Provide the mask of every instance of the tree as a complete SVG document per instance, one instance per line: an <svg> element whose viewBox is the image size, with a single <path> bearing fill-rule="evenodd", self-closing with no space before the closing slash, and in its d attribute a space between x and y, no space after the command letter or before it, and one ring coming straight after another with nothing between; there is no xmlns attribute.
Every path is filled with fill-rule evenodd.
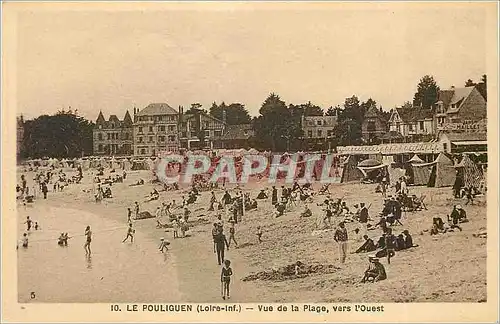
<svg viewBox="0 0 500 324"><path fill-rule="evenodd" d="M51 116L47 115L43 115L33 120L26 121L21 155L25 158L40 158L44 157L67 158L79 157L83 154L90 154L93 150L93 123L77 115L72 111L66 111L62 110Z"/></svg>
<svg viewBox="0 0 500 324"><path fill-rule="evenodd" d="M465 87L469 87L474 86L478 91L483 96L486 101L487 99L487 77L486 75L482 75L481 80L481 82L477 83L470 79L468 79L465 83Z"/></svg>
<svg viewBox="0 0 500 324"><path fill-rule="evenodd" d="M336 105L338 106L333 107L329 107L325 115L328 116L338 116L342 110L340 106Z"/></svg>
<svg viewBox="0 0 500 324"><path fill-rule="evenodd" d="M274 151L282 151L286 150L292 136L296 135L294 129L288 129L292 123L292 116L284 101L283 102L277 94L271 93L263 103L259 111L260 115L255 121L255 126L256 136L260 141L262 148Z"/></svg>
<svg viewBox="0 0 500 324"><path fill-rule="evenodd" d="M468 79L465 84L465 87L476 86L476 83L474 82L470 79Z"/></svg>
<svg viewBox="0 0 500 324"><path fill-rule="evenodd" d="M424 108L429 108L437 101L438 95L440 89L433 77L429 75L425 75L425 76L421 78L417 87L417 91L414 96L413 103L414 106L420 106Z"/></svg>
<svg viewBox="0 0 500 324"><path fill-rule="evenodd" d="M228 106L223 102L219 106L214 102L210 110L210 115L218 119L223 120L224 118L224 110L226 114L225 120L226 118L226 123L230 125L247 124L251 123L251 118L249 113L243 104L239 103L233 103Z"/></svg>
<svg viewBox="0 0 500 324"><path fill-rule="evenodd" d="M207 114L208 112L204 109L203 109L201 104L199 103L193 103L189 109L184 113L187 114L203 113Z"/></svg>
<svg viewBox="0 0 500 324"><path fill-rule="evenodd" d="M334 129L335 143L338 145L359 145L362 141L362 124L364 116L363 108L361 106L359 100L356 96L354 96L345 99L344 105L344 109L340 111L336 127Z"/></svg>
<svg viewBox="0 0 500 324"><path fill-rule="evenodd" d="M361 112L364 118L364 115L368 110L369 109L373 106L375 106L376 108L377 104L376 101L371 98L370 98L365 102L361 103L360 106Z"/></svg>

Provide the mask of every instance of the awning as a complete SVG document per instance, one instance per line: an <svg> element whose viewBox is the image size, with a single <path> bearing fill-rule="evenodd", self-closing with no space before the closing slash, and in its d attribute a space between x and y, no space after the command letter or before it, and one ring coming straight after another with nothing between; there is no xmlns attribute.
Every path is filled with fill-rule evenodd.
<svg viewBox="0 0 500 324"><path fill-rule="evenodd" d="M460 146L473 145L487 145L487 141L457 141L455 142L450 142L454 145Z"/></svg>

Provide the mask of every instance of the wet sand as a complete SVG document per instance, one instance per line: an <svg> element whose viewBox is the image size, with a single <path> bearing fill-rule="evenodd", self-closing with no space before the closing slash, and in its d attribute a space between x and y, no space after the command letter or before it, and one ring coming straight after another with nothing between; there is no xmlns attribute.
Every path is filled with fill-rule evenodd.
<svg viewBox="0 0 500 324"><path fill-rule="evenodd" d="M49 193L49 200L38 199L33 208L20 206L18 211L19 235L23 232L26 212L43 227L41 231L30 235L30 246L27 250L19 249L19 300L30 303L30 292L37 290L37 302L220 302L220 270L213 252L211 229L216 214L207 212L210 193L204 191L195 206L189 206L193 213L191 219L201 216L207 223L188 230L189 237L173 240L171 231L156 228L156 219L139 220L134 222L137 237L133 244L121 242L126 232L126 211L137 199L142 209L153 213L160 202L181 201L182 190L177 192L160 192L160 200L146 203L142 202L154 185L148 183L135 187L128 186L142 177L147 182L150 178L150 171L131 171L124 184L113 184L114 197L96 205L91 194L81 190L92 188L88 171L82 184L72 184L62 192ZM464 231L431 237L428 232L434 216L441 216L444 220L454 204L466 201L451 199L451 188L411 187L412 193L426 195L427 210L404 215L403 226L394 227L395 235L407 228L420 247L398 253L389 266L383 259L389 277L386 281L376 284L360 284L359 280L367 266L366 254L349 255L346 263L341 265L338 260L338 248L333 240L333 231L313 236L317 216L321 213L316 203L323 200L325 196L316 197L313 205L314 217L299 220L302 204L277 219L272 216L270 201L259 201L259 209L246 212L243 222L237 225L236 237L242 248L226 251L235 273L232 283L231 302L446 302L461 301L476 302L486 300L486 240L471 235L486 228L486 209L484 197L478 197L476 206L466 207L471 222L463 224ZM279 267L296 262L334 264L341 269L333 273L283 281L241 281L250 273ZM333 197L344 197L349 206L362 201L371 205L370 214L373 219L382 206L380 194L374 193L375 185L359 184L340 184L329 186ZM90 269L83 250L85 225L91 225L94 231L93 252ZM56 242L61 231L83 235L70 240L68 248L59 247ZM157 249L160 236L172 242L166 258ZM256 226L263 226L263 243L257 244ZM243 189L250 191L253 197L258 193L259 184L252 184ZM352 237L348 245L351 250L361 244ZM380 236L380 230L368 231L374 240ZM350 235L357 224L347 224ZM34 175L26 172L28 183ZM220 190L215 192L219 199L222 194ZM51 241L36 243L44 238Z"/></svg>

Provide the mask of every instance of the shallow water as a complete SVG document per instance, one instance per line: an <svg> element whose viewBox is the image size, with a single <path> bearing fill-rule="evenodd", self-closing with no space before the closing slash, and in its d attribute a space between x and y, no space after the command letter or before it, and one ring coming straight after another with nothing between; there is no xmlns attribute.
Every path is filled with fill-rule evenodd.
<svg viewBox="0 0 500 324"><path fill-rule="evenodd" d="M173 302L183 300L179 290L174 256L169 252L162 254L158 249L159 242L155 242L150 238L137 230L133 242L121 243L126 234L126 224L115 222L100 216L81 210L38 206L33 208L19 207L18 212L18 237L21 238L26 229L25 221L28 214L33 221L39 221L40 228L37 232L32 228L29 234L29 246L26 250L20 245L18 251L18 290L19 302L164 302ZM91 226L93 234L91 246L92 251L91 258L87 257L83 248L85 241L84 231L87 225ZM61 232L68 232L71 238L67 247L57 246L57 239Z"/></svg>

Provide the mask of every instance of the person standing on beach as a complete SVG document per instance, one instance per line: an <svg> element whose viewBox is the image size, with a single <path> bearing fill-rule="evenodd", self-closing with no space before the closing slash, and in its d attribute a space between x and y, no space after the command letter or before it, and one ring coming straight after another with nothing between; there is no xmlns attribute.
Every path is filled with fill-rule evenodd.
<svg viewBox="0 0 500 324"><path fill-rule="evenodd" d="M229 249L229 244L223 232L221 232L217 235L216 240L216 248L218 264L221 265L224 261L225 248L227 247L228 251Z"/></svg>
<svg viewBox="0 0 500 324"><path fill-rule="evenodd" d="M84 248L86 252L86 255L90 255L91 253L91 249L90 247L92 239L92 234L91 227L89 226L87 226L85 231L86 241L84 245Z"/></svg>
<svg viewBox="0 0 500 324"><path fill-rule="evenodd" d="M27 224L27 231L30 231L32 225L32 221L28 215L27 217L27 221L26 219L25 224Z"/></svg>
<svg viewBox="0 0 500 324"><path fill-rule="evenodd" d="M131 242L132 244L133 242L133 236L135 232L135 231L132 227L132 223L129 223L129 228L128 226L126 238L122 241L122 243L126 242L130 236Z"/></svg>
<svg viewBox="0 0 500 324"><path fill-rule="evenodd" d="M138 219L140 208L138 203L136 200L135 205L134 209L135 207L135 218Z"/></svg>
<svg viewBox="0 0 500 324"><path fill-rule="evenodd" d="M233 240L235 244L237 248L238 246L238 244L235 238L235 222L233 218L230 218L229 221L229 234L230 232L229 241L229 246Z"/></svg>
<svg viewBox="0 0 500 324"><path fill-rule="evenodd" d="M46 182L42 182L41 186L41 190L43 194L45 200L46 198L47 200L47 195L48 191L47 184Z"/></svg>
<svg viewBox="0 0 500 324"><path fill-rule="evenodd" d="M278 200L277 193L278 195L277 190L275 186L272 186L272 205L276 205Z"/></svg>
<svg viewBox="0 0 500 324"><path fill-rule="evenodd" d="M131 223L131 220L132 212L130 208L128 208L127 215L127 223Z"/></svg>
<svg viewBox="0 0 500 324"><path fill-rule="evenodd" d="M228 260L224 260L224 265L221 272L222 295L222 297L225 301L227 295L228 300L229 298L230 300L230 287L229 289L230 283L230 279L233 274L232 270L230 266L231 262Z"/></svg>
<svg viewBox="0 0 500 324"><path fill-rule="evenodd" d="M348 234L344 222L339 222L339 226L335 232L334 236L334 240L339 244L339 249L340 259L341 263L345 263L347 252L347 248Z"/></svg>

